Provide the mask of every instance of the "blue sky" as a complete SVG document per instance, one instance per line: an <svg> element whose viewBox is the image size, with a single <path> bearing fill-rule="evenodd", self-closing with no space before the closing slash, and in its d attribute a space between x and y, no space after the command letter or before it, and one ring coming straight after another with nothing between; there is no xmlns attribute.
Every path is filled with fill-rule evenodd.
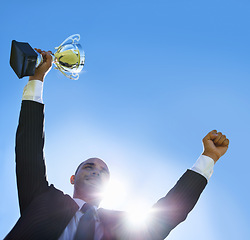
<svg viewBox="0 0 250 240"><path fill-rule="evenodd" d="M16 187L14 156L14 142L23 88L27 82L27 78L19 80L9 66L11 40L29 42L31 46L51 51L70 35L78 32L81 36L81 43L86 54L86 63L78 81L69 80L53 68L46 78L44 91L46 143L45 150L48 180L66 193L73 194L69 179L80 161L94 156L104 159L110 167L112 184L116 189L116 195L103 201L103 207L126 210L138 205L149 207L167 193L186 169L191 167L202 152L201 140L209 131L216 129L226 134L230 140L230 148L215 166L214 173L208 185L195 208L184 223L180 224L169 236L168 240L190 239L195 240L248 239L250 234L249 225L250 208L249 181L250 162L249 155L250 115L249 111L250 99L249 91L250 85L250 35L249 31L250 2L241 0L177 1L67 1L6 1L3 5L1 16L1 63L0 104L1 113L0 124L0 154L1 158L0 179L1 198L0 203L0 238L4 237L15 223L19 215Z"/></svg>

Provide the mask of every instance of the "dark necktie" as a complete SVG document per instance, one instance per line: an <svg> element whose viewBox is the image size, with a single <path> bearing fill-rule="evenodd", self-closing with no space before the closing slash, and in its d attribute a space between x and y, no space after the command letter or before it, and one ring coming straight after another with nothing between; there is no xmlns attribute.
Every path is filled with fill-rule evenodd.
<svg viewBox="0 0 250 240"><path fill-rule="evenodd" d="M81 209L81 210L84 214L80 219L77 229L74 239L75 240L94 240L95 224L95 219L94 217L95 211L94 207L90 204L89 203L85 203Z"/></svg>

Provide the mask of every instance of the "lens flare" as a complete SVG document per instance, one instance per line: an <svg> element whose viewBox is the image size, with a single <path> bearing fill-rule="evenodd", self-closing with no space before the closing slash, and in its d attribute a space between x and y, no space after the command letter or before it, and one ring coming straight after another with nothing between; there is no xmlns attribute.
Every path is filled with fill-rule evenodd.
<svg viewBox="0 0 250 240"><path fill-rule="evenodd" d="M126 199L127 192L126 188L127 189L123 183L119 181L114 179L110 179L110 181L108 185L105 189L103 193L103 199L101 203L101 207L109 209L116 209L121 207L121 205L124 201L124 199Z"/></svg>
<svg viewBox="0 0 250 240"><path fill-rule="evenodd" d="M128 224L132 227L136 228L140 226L145 226L145 225L149 219L150 221L150 215L151 209L149 205L143 200L139 200L141 201L138 201L129 207L127 213L127 218Z"/></svg>

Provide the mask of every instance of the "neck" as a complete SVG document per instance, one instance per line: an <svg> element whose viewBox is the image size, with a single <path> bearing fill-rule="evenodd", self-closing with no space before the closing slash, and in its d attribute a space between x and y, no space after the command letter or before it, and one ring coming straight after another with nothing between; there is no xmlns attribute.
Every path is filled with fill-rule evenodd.
<svg viewBox="0 0 250 240"><path fill-rule="evenodd" d="M94 195L88 194L80 193L74 190L73 198L77 198L82 200L93 205L94 206L98 207L101 201L99 198L92 196Z"/></svg>

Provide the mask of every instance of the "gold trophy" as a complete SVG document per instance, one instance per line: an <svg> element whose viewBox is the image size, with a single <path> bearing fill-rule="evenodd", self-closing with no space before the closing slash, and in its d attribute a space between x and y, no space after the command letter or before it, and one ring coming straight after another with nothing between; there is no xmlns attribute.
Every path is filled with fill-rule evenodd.
<svg viewBox="0 0 250 240"><path fill-rule="evenodd" d="M80 44L78 43L80 39L80 34L75 34L70 36L62 42L59 47L55 47L56 51L53 55L52 53L53 61L55 65L55 69L58 69L62 74L71 79L76 80L79 78L79 74L84 66L85 60L85 54ZM26 76L30 76L34 75L35 70L43 61L42 55L35 50L27 43L18 42L13 39L11 50L10 64L13 69L19 78Z"/></svg>

